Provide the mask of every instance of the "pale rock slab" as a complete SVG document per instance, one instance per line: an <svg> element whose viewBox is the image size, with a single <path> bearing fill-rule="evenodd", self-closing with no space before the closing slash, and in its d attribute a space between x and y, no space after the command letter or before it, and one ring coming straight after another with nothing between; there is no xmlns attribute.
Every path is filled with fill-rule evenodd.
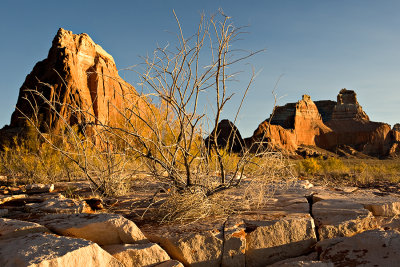
<svg viewBox="0 0 400 267"><path fill-rule="evenodd" d="M30 184L25 187L26 191L27 194L32 193L30 194L37 193L48 193L54 191L54 184Z"/></svg>
<svg viewBox="0 0 400 267"><path fill-rule="evenodd" d="M225 223L224 228L224 242L222 262L222 266L231 267L236 267L245 266L246 240L246 226L244 220L238 219L229 218Z"/></svg>
<svg viewBox="0 0 400 267"><path fill-rule="evenodd" d="M25 205L27 211L30 212L56 213L88 213L92 212L89 206L83 201L79 201L71 199L65 198L63 195L59 194L40 203L30 203Z"/></svg>
<svg viewBox="0 0 400 267"><path fill-rule="evenodd" d="M274 217L271 213L264 216L258 214L254 217L245 216L244 219L247 227L246 232L246 266L263 266L274 263L281 260L306 254L310 252L312 247L317 242L314 222L310 215L302 213L282 214L278 214Z"/></svg>
<svg viewBox="0 0 400 267"><path fill-rule="evenodd" d="M145 266L150 266L170 260L169 255L158 245L154 243L149 243L145 244L120 244L103 246L104 251L105 250L122 263L126 266L138 267Z"/></svg>
<svg viewBox="0 0 400 267"><path fill-rule="evenodd" d="M151 226L146 226L142 228L150 241L155 243L159 243L162 248L173 258L181 262L186 266L203 267L219 267L222 261L223 247L223 223L219 222L202 222L201 224L197 224L176 226L161 226L157 227Z"/></svg>
<svg viewBox="0 0 400 267"><path fill-rule="evenodd" d="M120 215L104 213L96 214L85 214L49 214L36 221L45 226L52 231L60 235L75 237L90 240L100 245L107 245L127 243L148 243L146 238L136 224Z"/></svg>
<svg viewBox="0 0 400 267"><path fill-rule="evenodd" d="M321 251L320 260L324 262L327 261L331 262L336 266L398 266L400 261L400 233L392 230L386 231L378 229L375 229L358 234L351 237L343 237L330 240L325 240L316 246Z"/></svg>
<svg viewBox="0 0 400 267"><path fill-rule="evenodd" d="M2 218L0 218L0 240L5 239L13 238L26 235L26 234L33 233L50 233L50 231L45 227L41 225L36 223L17 220Z"/></svg>
<svg viewBox="0 0 400 267"><path fill-rule="evenodd" d="M23 267L27 266L44 267L50 266L55 267L98 266L101 267L115 267L113 266L124 267L121 263L96 244L86 240L66 237L62 237L51 234L39 233L33 233L11 239L4 240L0 240L0 266L7 267Z"/></svg>
<svg viewBox="0 0 400 267"><path fill-rule="evenodd" d="M400 214L400 201L396 202L378 203L369 203L364 205L365 209L367 209L372 212L373 216L381 216L390 217L395 216Z"/></svg>
<svg viewBox="0 0 400 267"><path fill-rule="evenodd" d="M372 215L372 213L365 209L363 205L350 200L338 199L327 199L325 200L321 200L313 204L312 208L312 212L317 226L320 239L329 239L342 236L350 236L368 230L376 228L377 224L375 219Z"/></svg>

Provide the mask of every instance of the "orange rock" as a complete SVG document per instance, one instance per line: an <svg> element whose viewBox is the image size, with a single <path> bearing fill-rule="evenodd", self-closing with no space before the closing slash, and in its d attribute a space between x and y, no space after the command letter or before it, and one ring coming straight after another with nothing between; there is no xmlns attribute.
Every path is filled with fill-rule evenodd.
<svg viewBox="0 0 400 267"><path fill-rule="evenodd" d="M27 77L20 90L19 96L16 107L11 119L10 127L25 127L25 116L32 117L34 113L33 105L37 108L38 116L43 131L59 128L61 123L60 116L56 114L42 98L37 96L34 92L39 92L56 106L57 111L61 114L70 125L90 123L117 124L121 118L119 112L124 106L124 98L138 98L135 89L119 77L113 57L106 52L85 33L78 35L60 28L53 41L52 46L46 59L37 63L32 71ZM74 109L79 109L83 111L73 113L67 108L67 104Z"/></svg>

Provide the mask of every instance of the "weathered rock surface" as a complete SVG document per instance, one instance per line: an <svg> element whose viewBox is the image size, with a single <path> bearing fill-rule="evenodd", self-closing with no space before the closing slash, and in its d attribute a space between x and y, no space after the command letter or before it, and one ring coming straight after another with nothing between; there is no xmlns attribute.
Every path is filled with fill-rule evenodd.
<svg viewBox="0 0 400 267"><path fill-rule="evenodd" d="M221 265L223 252L223 224L215 222L216 223L202 222L204 223L193 225L187 225L167 227L155 227L149 226L144 228L143 230L148 238L152 242L159 243L164 250L173 258L181 262L186 266L204 266L209 267Z"/></svg>
<svg viewBox="0 0 400 267"><path fill-rule="evenodd" d="M229 219L225 222L224 229L224 241L222 262L221 266L232 267L238 267L246 265L245 252L246 254L246 226L245 222L241 219L227 218Z"/></svg>
<svg viewBox="0 0 400 267"><path fill-rule="evenodd" d="M313 216L318 229L319 236L320 240L343 236L351 236L363 231L376 228L377 224L371 212L365 209L363 205L350 200L340 199L328 199L324 200L321 200L313 204L312 209Z"/></svg>
<svg viewBox="0 0 400 267"><path fill-rule="evenodd" d="M210 148L211 147L217 144L219 148L225 148L228 144L227 151L237 152L241 152L245 145L244 141L237 127L231 121L224 119L219 122L217 126L205 140L206 146ZM216 142L215 142L215 133L216 135Z"/></svg>
<svg viewBox="0 0 400 267"><path fill-rule="evenodd" d="M30 233L50 233L50 231L45 227L41 225L36 223L17 220L2 218L0 218L0 240L5 239L13 238L26 235Z"/></svg>
<svg viewBox="0 0 400 267"><path fill-rule="evenodd" d="M323 122L317 107L308 95L303 95L302 99L296 103L290 103L284 106L277 106L270 118L260 124L253 134L253 143L262 141L270 143L274 146L283 148L290 151L295 151L299 145L311 145L315 146L319 142L321 142L320 138L316 139L317 136L330 132L330 130Z"/></svg>
<svg viewBox="0 0 400 267"><path fill-rule="evenodd" d="M345 237L329 240L325 240L319 243L317 247L321 252L319 260L331 262L336 266L398 266L400 258L400 253L399 249L400 245L400 233L392 230L387 231L376 229L377 230L366 231L351 237Z"/></svg>
<svg viewBox="0 0 400 267"><path fill-rule="evenodd" d="M247 229L246 242L246 266L264 266L287 258L299 256L307 253L311 251L313 245L317 242L314 223L310 215L300 214L292 214L279 218L272 218L270 214L266 219L259 215L255 216L255 218L245 217Z"/></svg>
<svg viewBox="0 0 400 267"><path fill-rule="evenodd" d="M34 233L5 240L0 240L0 266L9 267L38 266L42 267L53 266L67 267L86 266L102 266L106 267L113 266L123 266L120 262L109 254L96 244L86 240L66 237L62 237L51 234L39 233Z"/></svg>
<svg viewBox="0 0 400 267"><path fill-rule="evenodd" d="M0 195L0 204L4 204L4 203L19 199L27 198L28 196L25 194L19 194L17 195Z"/></svg>
<svg viewBox="0 0 400 267"><path fill-rule="evenodd" d="M60 235L75 237L90 240L100 245L107 245L129 243L148 243L147 239L136 225L136 224L120 215L114 214L100 213L102 214L51 214L37 219L37 222L45 226L52 231Z"/></svg>
<svg viewBox="0 0 400 267"><path fill-rule="evenodd" d="M367 115L362 109L357 100L356 93L352 90L342 89L339 93L337 97L337 102L333 110L332 116L332 120L355 119L369 121L369 117Z"/></svg>
<svg viewBox="0 0 400 267"><path fill-rule="evenodd" d="M27 211L30 211L46 213L88 213L92 212L91 208L84 201L80 201L67 198L60 194L50 198L40 203L30 203L25 205Z"/></svg>
<svg viewBox="0 0 400 267"><path fill-rule="evenodd" d="M296 103L289 103L284 106L276 106L270 118L261 123L254 132L251 138L246 139L246 144L249 148L261 141L267 144L269 148L278 150L283 149L290 153L294 153L300 146L315 146L329 151L336 152L339 147L348 146L356 151L366 155L377 157L382 157L395 154L400 151L399 145L400 141L400 133L397 139L397 135L387 123L372 122L357 101L356 93L351 90L343 89L338 94L337 101L319 101L313 102L308 95L304 95L302 99ZM305 157L309 156L304 149L296 152L300 153L306 153Z"/></svg>
<svg viewBox="0 0 400 267"><path fill-rule="evenodd" d="M150 266L170 260L170 258L166 252L158 245L153 243L148 243L146 244L123 244L111 245L103 246L104 251L105 250L122 263L126 266L135 266L139 267L144 266Z"/></svg>
<svg viewBox="0 0 400 267"><path fill-rule="evenodd" d="M71 32L60 28L54 39L47 58L36 64L33 70L27 77L21 88L15 110L11 119L10 127L25 127L25 116L31 117L34 113L29 102L34 103L39 107L38 116L42 119L41 124L44 129L53 129L58 127L59 117L45 103L43 99L35 95L35 91L40 93L51 102L57 101L61 104L56 106L59 112L71 125L92 122L100 122L106 124L115 124L119 117L118 109L123 108L123 98L135 92L133 88L119 77L113 57L105 51L85 33L77 35ZM66 108L65 103L75 108L79 108L87 113L84 117L82 113L71 114Z"/></svg>
<svg viewBox="0 0 400 267"><path fill-rule="evenodd" d="M44 193L48 193L53 191L54 189L54 184L31 184L26 186L26 193L31 194Z"/></svg>

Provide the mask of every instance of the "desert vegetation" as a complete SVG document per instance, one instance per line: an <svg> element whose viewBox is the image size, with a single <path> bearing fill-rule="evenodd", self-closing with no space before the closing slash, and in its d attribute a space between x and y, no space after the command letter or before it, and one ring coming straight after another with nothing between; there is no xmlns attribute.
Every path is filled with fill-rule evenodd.
<svg viewBox="0 0 400 267"><path fill-rule="evenodd" d="M365 187L371 187L380 185L395 184L399 183L400 179L400 163L398 159L388 159L384 160L372 159L349 159L333 157L325 158L320 157L318 158L307 158L302 160L298 160L293 162L298 175L314 182L326 185L343 185Z"/></svg>
<svg viewBox="0 0 400 267"><path fill-rule="evenodd" d="M232 83L237 77L238 73L232 71L237 65L262 51L249 52L238 48L236 44L245 28L234 26L230 18L221 11L210 17L202 15L197 29L193 35L185 36L179 21L175 14L178 29L175 47L168 46L156 48L153 54L143 58L143 63L130 69L138 75L141 93L131 86L124 85L123 105L112 107L118 116L118 123L110 123L98 119L95 115L75 102L73 92L64 80L64 85L70 94L46 97L46 91L53 90L50 84L40 82L40 90L29 89L26 99L33 111L30 115L22 113L28 126L23 140L15 139L3 147L1 171L13 183L52 183L66 181L86 180L90 182L93 194L108 197L122 196L132 191L132 184L138 180L154 179L157 184L153 197L149 200L148 206L159 206L157 213L160 221L191 221L214 215L226 215L244 208L258 208L266 203L273 190L268 187L273 182L290 180L294 177L291 166L281 154L256 147L247 148L242 144L242 153L233 153L229 142L220 145L218 130L209 131L217 128L226 104L235 96L242 100L235 115L235 121L254 79L254 71L243 91L233 91ZM229 190L243 185L244 191L239 202L229 196ZM42 121L38 102L43 103L51 119ZM208 107L204 108L207 99L214 99ZM212 142L203 142L206 135ZM237 132L233 131L228 134L234 136ZM102 79L114 79L106 76ZM80 122L71 125L71 121Z"/></svg>

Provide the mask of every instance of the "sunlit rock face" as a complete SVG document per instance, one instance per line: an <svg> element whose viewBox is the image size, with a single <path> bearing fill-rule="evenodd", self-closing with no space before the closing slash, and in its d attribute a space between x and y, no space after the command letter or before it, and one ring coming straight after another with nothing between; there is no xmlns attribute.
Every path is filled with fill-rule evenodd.
<svg viewBox="0 0 400 267"><path fill-rule="evenodd" d="M37 63L21 87L16 107L11 119L10 127L24 127L26 118L36 117L35 112L43 130L58 129L61 117L71 125L77 124L94 123L112 124L117 123L124 105L124 98L133 97L136 93L133 87L120 78L113 57L105 51L86 34L76 34L60 28L55 36L47 58ZM55 105L58 114L50 108L43 98L48 100ZM82 112L72 112L67 106L80 110ZM37 96L37 92L41 93L43 97Z"/></svg>
<svg viewBox="0 0 400 267"><path fill-rule="evenodd" d="M260 124L253 134L251 145L260 140L269 143L269 147L280 148L293 152L300 146L316 146L327 150L334 151L341 146L348 146L358 151L368 155L381 157L386 156L396 149L392 146L397 141L396 129L400 130L400 126L392 130L388 124L384 123L371 121L358 102L356 94L353 90L342 89L337 96L337 102L328 100L325 100L313 102L309 95L303 95L302 99L296 103L289 103L284 106L277 106L270 118Z"/></svg>
<svg viewBox="0 0 400 267"><path fill-rule="evenodd" d="M308 95L303 95L301 100L296 103L290 103L283 106L277 106L274 110L269 119L261 123L255 131L252 137L254 141L259 141L270 142L273 147L279 147L291 151L295 151L299 145L309 145L316 146L317 136L330 131L328 127L324 125L322 118L315 104Z"/></svg>

